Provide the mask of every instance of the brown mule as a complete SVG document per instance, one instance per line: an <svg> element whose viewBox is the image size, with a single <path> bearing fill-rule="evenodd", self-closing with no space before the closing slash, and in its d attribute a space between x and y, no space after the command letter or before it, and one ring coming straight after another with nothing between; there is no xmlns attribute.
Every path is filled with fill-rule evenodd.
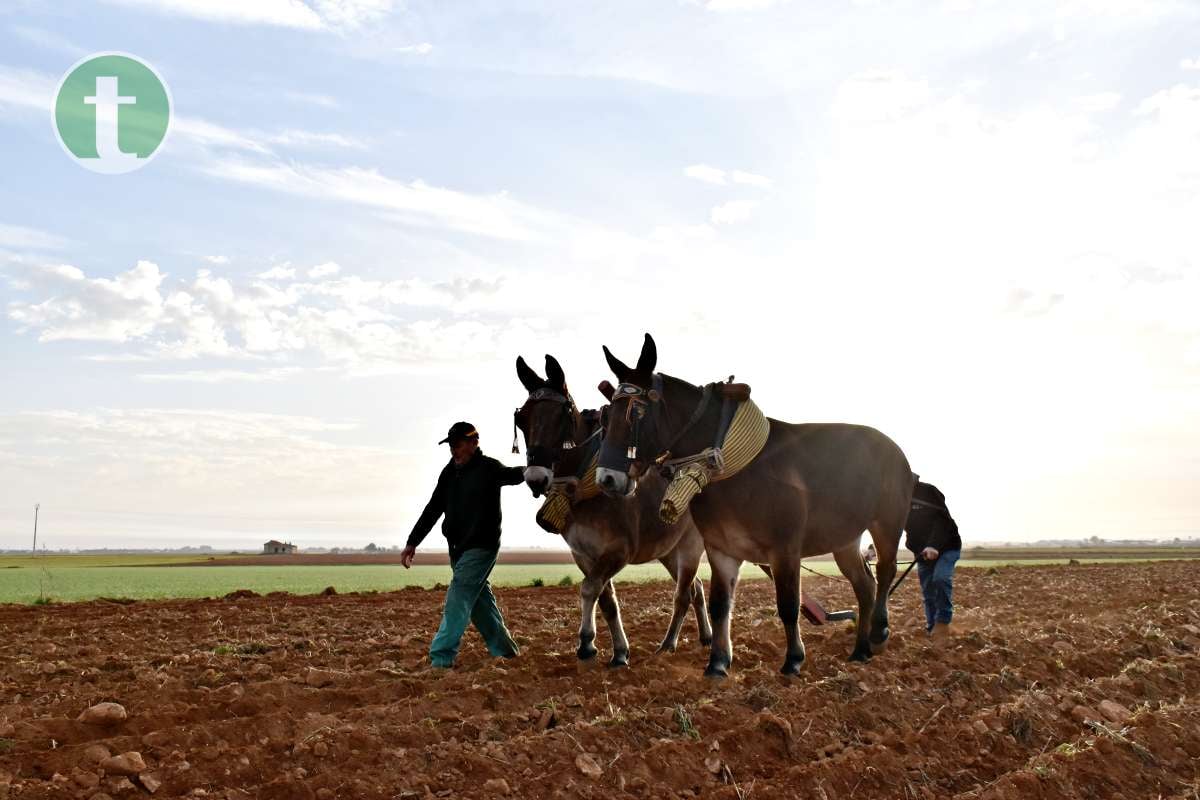
<svg viewBox="0 0 1200 800"><path fill-rule="evenodd" d="M895 572L900 537L909 509L914 478L902 450L885 435L870 427L838 423L790 424L770 418L767 442L754 460L733 476L710 485L690 503L690 512L704 540L712 571L709 606L715 636L706 675L724 678L731 663L730 617L740 566L745 560L769 564L775 584L778 611L788 641L782 673L797 674L806 656L798 625L800 598L800 561L805 558L830 552L853 587L859 604L857 636L850 660L865 660L884 647L888 636L887 591ZM624 497L637 489L669 446L671 458L696 454L714 444L722 403L701 400L722 393L718 386L709 392L679 379L655 374L657 355L654 340L647 333L637 365L631 369L603 348L609 364L621 384L614 398L599 461L598 480L604 493ZM858 549L862 531L869 530L879 556L873 582Z"/></svg>
<svg viewBox="0 0 1200 800"><path fill-rule="evenodd" d="M584 577L580 587L581 620L577 655L584 660L595 657L595 608L598 601L613 640L613 656L608 666L626 666L629 659L629 648L612 579L624 566L659 560L676 581L673 615L658 651L674 651L689 606L695 610L701 645L710 646L713 637L704 606L703 584L696 576L705 546L689 514L669 526L657 514L666 483L659 479L649 481L638 503L626 503L600 494L573 504L563 537ZM515 424L524 434L528 461L526 480L535 496L545 493L556 478L568 478L596 468L591 462L598 454L600 439L600 412L578 412L568 391L562 368L552 356L546 355L547 380L540 377L519 357L517 361L517 372L530 397L516 413Z"/></svg>

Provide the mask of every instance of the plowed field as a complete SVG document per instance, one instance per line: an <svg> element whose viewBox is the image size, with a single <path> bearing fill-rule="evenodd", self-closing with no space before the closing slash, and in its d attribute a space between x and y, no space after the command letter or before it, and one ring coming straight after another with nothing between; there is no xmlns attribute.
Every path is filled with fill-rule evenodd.
<svg viewBox="0 0 1200 800"><path fill-rule="evenodd" d="M618 586L632 648L632 667L614 670L575 659L576 590L556 587L499 590L500 602L524 652L511 662L490 659L474 631L468 634L457 670L430 672L424 650L437 624L442 593L414 588L387 594L243 597L222 600L0 607L0 798L204 797L249 799L486 797L985 798L1197 797L1200 790L1200 586L1194 561L958 571L958 634L946 650L933 649L924 636L916 583L911 577L893 599L891 647L868 664L847 664L852 634L848 626L804 627L809 660L800 679L778 676L783 642L768 581L743 583L735 610L733 672L722 684L700 677L706 659L690 622L678 653L653 655L669 615L670 588L665 582ZM834 579L808 578L804 588L831 609L851 605L849 586ZM103 700L122 704L128 718L108 725L78 722L79 713ZM128 777L105 757L136 751Z"/></svg>

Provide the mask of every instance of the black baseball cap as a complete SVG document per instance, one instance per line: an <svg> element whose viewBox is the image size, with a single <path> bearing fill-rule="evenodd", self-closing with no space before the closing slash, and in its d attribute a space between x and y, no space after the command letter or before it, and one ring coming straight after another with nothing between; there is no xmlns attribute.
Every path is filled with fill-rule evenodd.
<svg viewBox="0 0 1200 800"><path fill-rule="evenodd" d="M478 439L479 435L474 425L460 420L452 425L447 434L446 438L438 442L438 444L455 443L463 439L471 438Z"/></svg>

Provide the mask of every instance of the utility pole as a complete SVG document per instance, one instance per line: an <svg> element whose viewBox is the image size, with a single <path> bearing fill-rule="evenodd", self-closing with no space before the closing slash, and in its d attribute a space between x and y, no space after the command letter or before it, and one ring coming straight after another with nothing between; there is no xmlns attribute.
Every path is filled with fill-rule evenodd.
<svg viewBox="0 0 1200 800"><path fill-rule="evenodd" d="M40 508L40 503L35 504L35 518L33 538L33 554L36 558L37 548L37 535L38 515Z"/></svg>

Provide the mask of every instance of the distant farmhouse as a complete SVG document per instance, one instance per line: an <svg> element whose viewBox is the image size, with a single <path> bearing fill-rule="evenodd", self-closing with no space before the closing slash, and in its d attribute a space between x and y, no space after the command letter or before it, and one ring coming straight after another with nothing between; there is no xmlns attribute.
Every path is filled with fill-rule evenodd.
<svg viewBox="0 0 1200 800"><path fill-rule="evenodd" d="M298 547L290 542L286 543L275 540L271 540L264 543L262 554L292 554L297 552Z"/></svg>

